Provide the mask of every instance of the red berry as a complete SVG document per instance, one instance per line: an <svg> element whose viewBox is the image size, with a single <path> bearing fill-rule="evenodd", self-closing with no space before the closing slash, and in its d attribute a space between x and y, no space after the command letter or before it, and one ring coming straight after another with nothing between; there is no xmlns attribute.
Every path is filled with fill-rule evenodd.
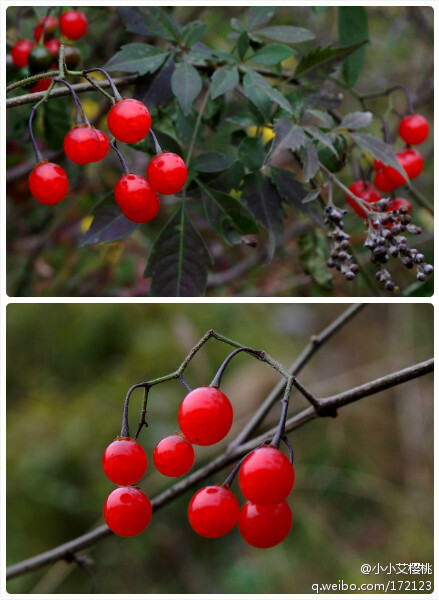
<svg viewBox="0 0 439 600"><path fill-rule="evenodd" d="M129 219L137 223L145 223L150 221L157 215L160 205L159 197L144 177L130 173L125 173L117 182L114 191L115 200L120 207L124 215Z"/></svg>
<svg viewBox="0 0 439 600"><path fill-rule="evenodd" d="M142 446L133 438L121 438L119 437L109 445L104 452L102 461L104 472L110 480L119 485L131 485L142 479L147 467L147 456Z"/></svg>
<svg viewBox="0 0 439 600"><path fill-rule="evenodd" d="M119 487L110 493L105 502L104 507L104 518L109 528L116 534L120 536L129 537L140 534L148 525L151 519L152 513L152 507L149 499L138 487Z"/></svg>
<svg viewBox="0 0 439 600"><path fill-rule="evenodd" d="M374 181L374 186L382 192L386 193L390 192L394 190L396 186L393 185L387 178L385 174L385 167L381 167L376 170Z"/></svg>
<svg viewBox="0 0 439 600"><path fill-rule="evenodd" d="M393 199L390 205L386 208L386 212L390 212L394 210L399 211L400 208L403 208L405 213L406 212L410 214L412 213L412 206L410 202L406 199L401 197L398 197Z"/></svg>
<svg viewBox="0 0 439 600"><path fill-rule="evenodd" d="M293 488L295 476L294 468L288 458L278 449L271 446L265 446L255 450L248 455L241 465L239 472L239 484L242 492L246 499L255 502L263 504L274 504L286 498Z"/></svg>
<svg viewBox="0 0 439 600"><path fill-rule="evenodd" d="M43 30L44 25L44 40L46 41L54 37L58 26L58 20L55 16L49 15L50 16L41 17L37 22L34 32L34 39L39 43Z"/></svg>
<svg viewBox="0 0 439 600"><path fill-rule="evenodd" d="M288 504L284 501L275 504L267 505L258 504L248 501L243 506L240 512L238 526L241 534L245 541L251 545L260 548L268 548L278 544L285 539L289 532L292 524L292 515Z"/></svg>
<svg viewBox="0 0 439 600"><path fill-rule="evenodd" d="M52 39L44 43L45 46L51 53L54 58L57 57L59 49L61 45L61 41L58 39Z"/></svg>
<svg viewBox="0 0 439 600"><path fill-rule="evenodd" d="M178 416L178 420L181 430L185 436L191 443L203 446L215 444L224 438L230 430L233 420L233 410L229 399L216 387L204 386L193 390L184 398L179 408Z"/></svg>
<svg viewBox="0 0 439 600"><path fill-rule="evenodd" d="M224 535L233 529L238 520L239 514L239 505L237 500L233 493L226 487L218 485L203 487L193 496L189 504L188 511L188 516L191 527L200 535L209 538L216 538Z"/></svg>
<svg viewBox="0 0 439 600"><path fill-rule="evenodd" d="M96 157L95 156L94 162L102 160L107 154L109 150L109 141L107 136L102 130L94 129L97 135L99 140L99 146Z"/></svg>
<svg viewBox="0 0 439 600"><path fill-rule="evenodd" d="M59 165L49 162L47 160L36 164L29 176L28 181L30 192L37 201L43 204L50 205L54 205L62 201L67 193L69 184L67 176L65 172Z"/></svg>
<svg viewBox="0 0 439 600"><path fill-rule="evenodd" d="M153 188L158 192L162 194L174 194L180 191L184 186L186 182L188 173L186 165L182 158L176 154L169 152L164 152L153 157L149 163L146 172L147 178Z"/></svg>
<svg viewBox="0 0 439 600"><path fill-rule="evenodd" d="M143 139L149 132L151 125L151 116L146 106L141 102L136 99L125 98L116 102L109 111L107 119L109 130L116 139L126 143L135 143Z"/></svg>
<svg viewBox="0 0 439 600"><path fill-rule="evenodd" d="M28 56L35 44L29 40L23 39L14 44L11 50L11 54L13 62L18 68L22 68L28 65Z"/></svg>
<svg viewBox="0 0 439 600"><path fill-rule="evenodd" d="M60 18L60 28L62 33L70 40L76 40L83 36L87 30L88 22L87 18L83 12L78 10L68 10L62 14Z"/></svg>
<svg viewBox="0 0 439 600"><path fill-rule="evenodd" d="M402 119L399 125L399 135L408 145L417 145L422 143L427 139L429 132L429 125L427 120L422 115L416 114L411 114Z"/></svg>
<svg viewBox="0 0 439 600"><path fill-rule="evenodd" d="M349 185L349 190L354 194L365 201L369 203L375 203L381 199L379 192L375 189L373 185L366 181L362 180L358 180ZM364 209L356 203L354 199L348 194L346 194L346 199L349 205L354 209L357 214L363 218L367 218L367 215Z"/></svg>
<svg viewBox="0 0 439 600"><path fill-rule="evenodd" d="M37 81L35 85L28 89L28 93L33 93L47 90L50 86L52 81L52 78L47 77Z"/></svg>
<svg viewBox="0 0 439 600"><path fill-rule="evenodd" d="M396 157L405 172L410 180L414 179L421 174L424 166L424 162L420 153L416 149L407 148L396 153ZM392 167L385 167L385 175L389 182L393 184L395 188L406 184L407 183L402 174Z"/></svg>
<svg viewBox="0 0 439 600"><path fill-rule="evenodd" d="M195 460L195 456L192 444L187 440L178 434L166 437L159 442L154 451L153 457L154 463L159 472L168 477L175 477L182 476L190 470Z"/></svg>
<svg viewBox="0 0 439 600"><path fill-rule="evenodd" d="M71 160L77 164L87 164L96 161L100 150L100 139L95 129L87 125L80 125L72 128L65 136L63 145L66 156Z"/></svg>

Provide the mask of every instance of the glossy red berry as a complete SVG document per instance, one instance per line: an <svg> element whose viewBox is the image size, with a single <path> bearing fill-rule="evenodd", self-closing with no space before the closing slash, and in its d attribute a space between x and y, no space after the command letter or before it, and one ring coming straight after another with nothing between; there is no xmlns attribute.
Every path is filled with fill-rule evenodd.
<svg viewBox="0 0 439 600"><path fill-rule="evenodd" d="M153 456L154 463L158 471L164 475L170 477L176 477L181 476L188 472L193 465L195 458L194 450L192 444L187 440L181 436L176 434L167 437L161 440L155 448Z"/></svg>
<svg viewBox="0 0 439 600"><path fill-rule="evenodd" d="M108 446L104 452L102 461L104 472L110 480L119 485L131 485L139 481L143 476L147 467L147 456L142 446L133 438L121 438L119 437Z"/></svg>
<svg viewBox="0 0 439 600"><path fill-rule="evenodd" d="M357 180L350 185L348 189L354 194L368 203L374 203L380 200L381 196L374 186L367 181L361 180ZM354 210L357 214L363 218L367 218L367 215L365 211L361 206L357 204L353 198L348 194L346 194L346 200L348 203Z"/></svg>
<svg viewBox="0 0 439 600"><path fill-rule="evenodd" d="M143 139L149 132L151 125L151 116L146 106L141 102L137 100L128 98L124 98L116 102L109 111L107 119L109 129L113 136L118 140L125 143L135 143Z"/></svg>
<svg viewBox="0 0 439 600"><path fill-rule="evenodd" d="M137 223L145 223L151 221L158 214L160 203L158 195L152 188L146 179L138 175L130 173L126 173L117 181L114 191L115 200L120 207L124 215L129 219Z"/></svg>
<svg viewBox="0 0 439 600"><path fill-rule="evenodd" d="M384 193L388 193L394 190L396 186L387 179L385 172L384 167L380 167L382 168L377 168L374 180L374 186L379 190Z"/></svg>
<svg viewBox="0 0 439 600"><path fill-rule="evenodd" d="M386 212L391 212L395 210L398 211L402 208L404 213L408 213L411 214L412 212L412 205L407 199L400 197L398 197L393 199L390 205L386 208Z"/></svg>
<svg viewBox="0 0 439 600"><path fill-rule="evenodd" d="M54 205L62 201L67 193L69 184L66 172L58 165L50 162L46 160L35 165L29 176L28 181L29 188L32 195L38 202L48 205Z"/></svg>
<svg viewBox="0 0 439 600"><path fill-rule="evenodd" d="M224 438L230 430L233 420L233 410L229 399L216 387L204 386L193 390L184 398L179 408L178 417L179 426L184 435L191 443L204 446L215 444Z"/></svg>
<svg viewBox="0 0 439 600"><path fill-rule="evenodd" d="M99 140L99 146L94 162L102 160L108 154L109 148L109 141L107 136L102 130L94 129L97 135Z"/></svg>
<svg viewBox="0 0 439 600"><path fill-rule="evenodd" d="M409 180L415 179L423 172L424 162L422 156L417 150L410 148L406 148L396 153L396 158L406 173ZM396 187L402 186L407 183L402 174L392 167L385 167L385 175L388 181Z"/></svg>
<svg viewBox="0 0 439 600"><path fill-rule="evenodd" d="M58 19L52 15L48 15L38 19L37 24L34 30L34 39L39 43L44 27L44 39L45 41L49 40L55 36L58 25Z"/></svg>
<svg viewBox="0 0 439 600"><path fill-rule="evenodd" d="M273 504L285 499L293 488L295 476L294 468L288 458L278 449L271 446L264 446L264 447L256 449L248 455L241 465L239 472L239 484L242 492L246 499L256 503L267 504Z"/></svg>
<svg viewBox="0 0 439 600"><path fill-rule="evenodd" d="M63 145L66 156L75 163L81 165L96 161L100 150L100 139L95 129L87 125L74 126L65 136Z"/></svg>
<svg viewBox="0 0 439 600"><path fill-rule="evenodd" d="M52 78L45 77L45 78L38 80L37 83L28 89L28 93L33 93L42 91L46 91L50 86L52 81Z"/></svg>
<svg viewBox="0 0 439 600"><path fill-rule="evenodd" d="M186 165L182 158L176 154L169 152L164 152L153 157L149 163L146 172L148 180L153 188L159 193L168 195L177 193L183 188L186 182L188 173Z"/></svg>
<svg viewBox="0 0 439 600"><path fill-rule="evenodd" d="M35 44L29 40L24 39L15 43L11 50L11 54L13 62L18 68L22 68L28 65L28 58L30 51L34 48Z"/></svg>
<svg viewBox="0 0 439 600"><path fill-rule="evenodd" d="M57 58L58 52L61 45L61 41L58 39L53 39L49 40L44 44L47 49L51 52L53 58Z"/></svg>
<svg viewBox="0 0 439 600"><path fill-rule="evenodd" d="M209 538L216 538L224 535L231 531L238 521L239 513L239 505L237 500L233 493L226 487L218 485L212 485L200 489L192 498L189 504L188 511L188 516L191 527L200 535Z"/></svg>
<svg viewBox="0 0 439 600"><path fill-rule="evenodd" d="M109 528L116 534L120 536L127 537L138 535L147 527L150 522L152 514L152 507L149 499L138 487L119 487L110 493L105 502L104 507L104 518Z"/></svg>
<svg viewBox="0 0 439 600"><path fill-rule="evenodd" d="M87 30L88 22L87 18L83 12L78 10L67 10L60 16L60 29L64 36L71 40L76 40L83 36Z"/></svg>
<svg viewBox="0 0 439 600"><path fill-rule="evenodd" d="M427 120L421 114L411 114L402 119L399 125L399 136L409 145L417 145L422 143L427 139L429 132L429 125Z"/></svg>
<svg viewBox="0 0 439 600"><path fill-rule="evenodd" d="M245 541L251 545L260 548L268 548L278 544L285 539L289 532L292 524L292 515L288 504L284 501L275 504L265 505L255 503L247 501L243 506L240 512L238 523L239 530Z"/></svg>

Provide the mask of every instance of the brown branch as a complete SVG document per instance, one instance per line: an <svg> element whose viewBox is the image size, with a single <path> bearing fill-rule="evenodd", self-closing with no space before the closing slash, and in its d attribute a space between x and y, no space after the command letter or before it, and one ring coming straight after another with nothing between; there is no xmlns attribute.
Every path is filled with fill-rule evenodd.
<svg viewBox="0 0 439 600"><path fill-rule="evenodd" d="M313 406L306 408L289 419L286 423L285 432L290 432L321 415L324 409L335 410L350 403L432 372L434 368L434 359L430 359L423 362L393 373L338 394L318 400L319 408L317 412ZM238 446L229 447L224 453L152 499L153 512L155 512L198 483L219 470L242 457L265 439L275 434L276 427L261 435ZM98 541L113 534L105 524L92 531L48 551L8 567L6 571L6 578L10 579L29 572L56 561L66 559L70 554L92 546Z"/></svg>

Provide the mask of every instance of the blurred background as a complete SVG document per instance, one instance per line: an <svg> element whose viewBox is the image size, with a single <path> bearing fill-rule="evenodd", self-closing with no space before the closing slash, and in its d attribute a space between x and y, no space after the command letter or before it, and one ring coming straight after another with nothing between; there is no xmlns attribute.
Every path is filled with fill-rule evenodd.
<svg viewBox="0 0 439 600"><path fill-rule="evenodd" d="M142 277L153 242L175 209L173 197L164 199L160 213L156 219L124 240L110 244L78 247L79 241L91 223L90 210L112 190L120 174L120 166L115 155L109 155L103 163L78 166L65 160L58 137L68 126L66 110L74 111L71 99L50 100L54 126L45 128L42 117L35 119L36 136L48 146L45 150L68 170L71 191L66 201L53 208L40 205L31 198L27 186L27 177L35 162L26 127L31 104L8 110L7 155L7 283L9 296L149 296L149 282ZM364 254L364 222L350 209L344 220L345 230L351 234L354 250L364 260L371 283L361 277L358 283L347 283L341 275L334 273L333 289L328 282L317 286L305 271L299 251L297 238L287 238L269 266L264 266L257 249L244 244L230 248L224 244L208 223L196 200L192 217L207 243L215 264L208 282L207 296L354 296L387 295L375 282L368 254ZM415 109L427 118L433 132L434 68L433 35L433 9L426 6L368 6L367 11L370 39L366 52L364 68L355 87L362 94L384 90L393 86L406 86L412 95ZM124 44L146 41L144 37L126 32L115 7L83 7L89 21L89 31L76 44L82 54L79 68L102 67ZM197 18L208 26L202 40L217 50L229 52L235 40L228 39L231 18L244 19L248 7L194 6L174 6L172 12L177 21L183 25ZM337 6L316 14L311 7L278 7L271 24L292 25L307 28L316 33L316 41L300 44L300 52L304 54L316 46L338 45ZM425 162L424 172L415 182L417 197L407 196L414 208L413 221L424 228L424 233L413 242L431 263L433 259L433 216L420 203L420 197L433 205L433 134L420 148ZM368 109L388 118L397 151L403 146L396 136L399 114L406 114L407 102L403 91L396 91L389 96L368 100ZM9 7L7 13L7 38L12 41L17 35L31 37L36 18L33 7ZM388 267L402 289L407 289L407 295L433 295L432 282L419 289L413 273L397 261L392 260ZM109 103L93 92L80 95L91 121L107 131L106 118ZM343 101L337 109L341 114L364 109L354 96L331 83L325 83L328 93L343 93ZM145 153L124 146L125 158L133 171L143 174L146 160ZM338 175L347 186L353 181L352 168L348 163ZM294 70L298 64L295 56L281 64L285 70ZM334 200L339 207L346 207L344 194L337 189ZM376 118L370 132L381 138L380 120ZM286 225L287 229L301 217L292 209ZM8 82L17 80L16 70L7 68ZM162 48L167 40L147 39ZM206 149L215 136L207 132ZM124 93L131 96L133 88L125 87ZM237 276L233 268L238 264L240 269ZM20 35L16 29L19 15ZM37 7L45 15L46 7Z"/></svg>
<svg viewBox="0 0 439 600"><path fill-rule="evenodd" d="M311 593L312 583L334 583L340 579L356 584L388 581L388 576L361 576L361 564L433 563L433 375L428 375L342 408L337 419L318 418L289 435L295 453L296 485L289 499L294 521L288 538L278 546L264 551L248 546L240 537L237 528L223 538L209 541L192 532L186 517L187 505L196 487L155 513L148 530L134 538L108 537L88 551L99 594L172 593ZM175 371L193 345L211 328L247 346L264 350L288 367L311 338L343 312L348 305L300 304L109 304L8 305L7 313L7 565L12 564L70 540L103 523L101 506L113 487L101 469L103 449L119 433L124 397L130 385ZM300 374L300 381L319 397L332 395L433 356L433 308L424 304L381 304L368 306L323 346ZM234 428L218 447L196 448L196 467L218 455L240 430L278 380L277 374L251 357L240 354L230 363L221 385L234 406ZM176 381L154 387L149 398L148 424L139 437L149 456L149 466L140 487L151 497L175 483L156 472L151 458L156 442L177 429L177 411L186 389ZM91 583L86 572L62 562L6 582L8 593L90 593ZM231 348L211 339L186 370L186 378L192 387L208 384ZM132 394L129 423L134 431L139 418L142 391ZM231 467L207 479L203 485L224 481ZM290 408L291 415L306 405L296 394ZM263 425L263 430L278 421L277 407ZM233 488L242 504L236 481Z"/></svg>

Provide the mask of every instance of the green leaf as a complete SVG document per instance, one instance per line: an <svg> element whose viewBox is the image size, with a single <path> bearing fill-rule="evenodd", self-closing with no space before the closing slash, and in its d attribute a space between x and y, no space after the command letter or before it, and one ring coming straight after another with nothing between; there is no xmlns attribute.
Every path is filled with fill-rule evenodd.
<svg viewBox="0 0 439 600"><path fill-rule="evenodd" d="M300 235L299 240L299 255L304 271L311 276L314 282L320 287L326 290L332 290L332 278L329 272L326 264L328 257L328 248L325 234L318 228Z"/></svg>
<svg viewBox="0 0 439 600"><path fill-rule="evenodd" d="M243 233L258 233L258 228L252 216L246 207L236 198L223 192L216 190L204 185L199 181L197 181L201 191L203 199L207 202L213 202L230 218L237 230Z"/></svg>
<svg viewBox="0 0 439 600"><path fill-rule="evenodd" d="M409 184L409 182L407 175L405 171L400 164L395 155L395 153L391 145L387 144L380 139L366 133L352 133L351 136L352 140L360 147L369 152L378 160L387 166L391 166L397 170Z"/></svg>
<svg viewBox="0 0 439 600"><path fill-rule="evenodd" d="M311 80L319 79L323 79L332 72L337 65L356 50L367 42L361 42L345 48L336 48L329 46L322 48L316 48L301 58L294 74L294 78L301 78L305 77Z"/></svg>
<svg viewBox="0 0 439 600"><path fill-rule="evenodd" d="M363 42L369 40L367 12L364 6L340 6L338 9L338 20L339 42L340 46L344 47L349 46L358 42ZM366 47L362 46L349 56L343 63L343 76L347 85L351 87L355 84L362 69L364 62Z"/></svg>
<svg viewBox="0 0 439 600"><path fill-rule="evenodd" d="M117 7L118 12L127 26L127 30L145 36L152 36L171 41L178 41L180 36L178 24L174 20L163 8L155 6L156 7Z"/></svg>
<svg viewBox="0 0 439 600"><path fill-rule="evenodd" d="M274 122L273 130L275 134L270 150L266 156L264 163L264 165L268 164L273 158L281 152L287 150L294 152L298 150L306 143L307 137L303 129L287 119L275 119Z"/></svg>
<svg viewBox="0 0 439 600"><path fill-rule="evenodd" d="M71 117L67 103L65 98L56 98L52 99L44 105L44 119L43 119L45 139L48 147L53 150L57 150L62 147L64 138L71 126Z"/></svg>
<svg viewBox="0 0 439 600"><path fill-rule="evenodd" d="M104 66L105 69L111 72L117 71L133 73L138 73L142 75L156 71L163 63L168 55L167 53L147 44L139 43L134 43L123 46Z"/></svg>
<svg viewBox="0 0 439 600"><path fill-rule="evenodd" d="M241 142L238 149L238 154L239 158L242 162L250 171L254 171L260 169L264 161L265 155L265 151L263 146L261 137L246 137Z"/></svg>
<svg viewBox="0 0 439 600"><path fill-rule="evenodd" d="M314 6L313 9L312 9L315 14L319 14L324 12L331 8L330 6Z"/></svg>
<svg viewBox="0 0 439 600"><path fill-rule="evenodd" d="M312 126L304 126L304 131L310 135L324 146L330 149L334 156L338 157L338 153L332 142L332 138L331 134L326 134L316 127Z"/></svg>
<svg viewBox="0 0 439 600"><path fill-rule="evenodd" d="M372 113L367 111L365 112L358 111L345 115L342 120L337 129L346 129L352 131L368 127L372 122Z"/></svg>
<svg viewBox="0 0 439 600"><path fill-rule="evenodd" d="M179 105L177 108L175 118L175 131L179 140L188 145L191 143L197 120L197 114L195 110L192 110L186 117L183 113ZM195 140L195 146L198 148L203 148L205 144L205 128L199 126Z"/></svg>
<svg viewBox="0 0 439 600"><path fill-rule="evenodd" d="M195 170L199 172L210 173L223 171L227 169L236 162L236 158L228 156L219 152L205 152L194 159L191 166Z"/></svg>
<svg viewBox="0 0 439 600"><path fill-rule="evenodd" d="M202 81L196 69L191 65L185 62L183 62L177 65L171 79L171 88L180 105L184 115L187 116L192 108L194 101L202 89Z"/></svg>
<svg viewBox="0 0 439 600"><path fill-rule="evenodd" d="M201 236L189 219L182 204L179 209L162 229L152 249L144 274L144 278L151 278L151 284L150 295L166 297L192 297L201 296L205 293L208 266L211 261L208 251Z"/></svg>
<svg viewBox="0 0 439 600"><path fill-rule="evenodd" d="M91 213L94 217L90 227L79 241L79 247L100 243L109 243L126 237L138 228L139 224L129 220L123 215L119 207L115 202L113 193L111 192L100 202L92 209Z"/></svg>
<svg viewBox="0 0 439 600"><path fill-rule="evenodd" d="M269 38L279 42L292 43L299 43L309 41L315 39L315 34L307 29L291 26L273 26L257 30L257 35Z"/></svg>
<svg viewBox="0 0 439 600"><path fill-rule="evenodd" d="M242 31L239 36L237 42L237 46L238 54L241 60L243 60L249 48L249 37L247 32L246 31Z"/></svg>
<svg viewBox="0 0 439 600"><path fill-rule="evenodd" d="M245 176L244 189L241 199L246 205L255 219L267 230L268 236L268 241L267 256L265 264L268 264L273 258L279 233L283 232L283 223L286 216L279 193L268 177L263 176L259 171Z"/></svg>
<svg viewBox="0 0 439 600"><path fill-rule="evenodd" d="M250 32L255 28L265 24L274 16L276 8L274 7L259 7L253 6L248 11L246 20L247 24L247 28Z"/></svg>
<svg viewBox="0 0 439 600"><path fill-rule="evenodd" d="M298 53L284 44L269 44L259 50L246 60L251 60L259 64L270 66L271 65L277 64Z"/></svg>
<svg viewBox="0 0 439 600"><path fill-rule="evenodd" d="M154 133L161 147L164 151L171 152L183 157L184 153L182 148L178 141L173 137L165 132L154 128ZM155 154L155 146L152 137L149 135L139 142L132 145L135 150L141 151L153 155Z"/></svg>
<svg viewBox="0 0 439 600"><path fill-rule="evenodd" d="M264 77L252 69L248 69L243 80L243 86L248 98L265 114L267 106L267 99L277 103L285 110L291 114L293 111L290 103L281 93L274 89Z"/></svg>
<svg viewBox="0 0 439 600"><path fill-rule="evenodd" d="M308 181L314 177L317 172L319 168L319 163L318 154L315 146L308 137L304 145L299 151L303 167L304 180Z"/></svg>
<svg viewBox="0 0 439 600"><path fill-rule="evenodd" d="M239 82L239 74L236 66L224 66L216 70L212 76L211 81L212 81L211 90L211 98L214 99L221 95L231 91L235 89Z"/></svg>
<svg viewBox="0 0 439 600"><path fill-rule="evenodd" d="M181 32L181 37L186 47L186 48L190 48L201 39L207 27L206 24L198 20L187 23L184 27Z"/></svg>
<svg viewBox="0 0 439 600"><path fill-rule="evenodd" d="M278 191L283 202L289 206L292 206L308 218L312 219L318 226L324 226L323 220L320 214L317 210L306 203L309 198L308 190L302 183L298 181L294 173L288 170L276 167L271 167L270 172L270 178Z"/></svg>
<svg viewBox="0 0 439 600"><path fill-rule="evenodd" d="M240 20L236 18L231 18L230 22L231 26L234 30L238 32L242 32L245 31L245 27L244 26Z"/></svg>

